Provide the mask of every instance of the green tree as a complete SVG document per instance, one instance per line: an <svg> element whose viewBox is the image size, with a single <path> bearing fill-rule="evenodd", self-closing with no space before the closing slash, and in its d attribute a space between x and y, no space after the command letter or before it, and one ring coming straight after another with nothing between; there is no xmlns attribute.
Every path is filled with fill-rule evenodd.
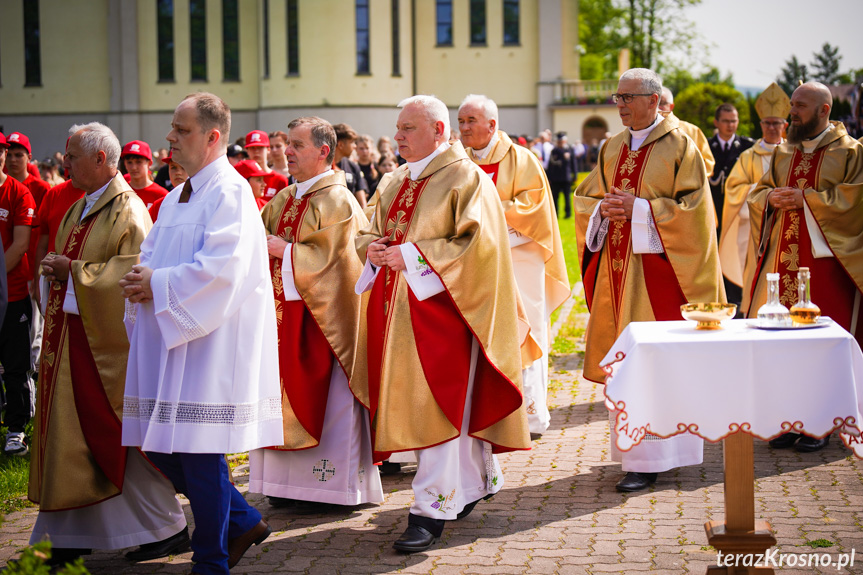
<svg viewBox="0 0 863 575"><path fill-rule="evenodd" d="M697 83L688 87L675 97L674 115L696 125L708 136L713 133L714 127L713 123L715 112L718 106L724 103L731 103L737 108L740 122L737 134L748 136L751 132L749 104L743 94L727 84Z"/></svg>
<svg viewBox="0 0 863 575"><path fill-rule="evenodd" d="M812 77L813 80L829 85L837 83L839 76L839 64L842 57L839 53L839 47L832 47L828 42L822 46L821 51L813 54L814 59L811 65Z"/></svg>
<svg viewBox="0 0 863 575"><path fill-rule="evenodd" d="M733 88L734 84L733 75L729 72L724 78L718 68L712 66L698 76L694 75L689 69L675 66L662 75L663 81L663 85L669 88L675 95L681 93L690 86L697 83L704 83L723 84Z"/></svg>
<svg viewBox="0 0 863 575"><path fill-rule="evenodd" d="M808 81L807 69L806 65L802 64L798 61L796 56L792 55L791 59L786 61L785 65L776 80L777 84L789 95L798 87L800 81L804 82Z"/></svg>
<svg viewBox="0 0 863 575"><path fill-rule="evenodd" d="M628 45L631 51L633 67L643 67L660 71L662 67L662 57L664 49L671 44L680 47L691 47L696 44L697 34L694 27L682 14L684 8L700 4L702 0L625 0L625 15L628 31Z"/></svg>
<svg viewBox="0 0 863 575"><path fill-rule="evenodd" d="M621 32L625 26L623 10L615 5L613 0L580 0L579 5L578 22L579 28L580 74L581 80L599 80L616 79L618 75L618 54L626 45L626 38Z"/></svg>

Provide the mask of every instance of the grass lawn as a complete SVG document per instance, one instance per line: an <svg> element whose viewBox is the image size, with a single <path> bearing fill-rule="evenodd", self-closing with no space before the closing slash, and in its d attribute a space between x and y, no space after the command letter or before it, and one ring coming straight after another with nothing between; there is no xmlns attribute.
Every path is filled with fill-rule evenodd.
<svg viewBox="0 0 863 575"><path fill-rule="evenodd" d="M28 484L30 455L22 456L8 456L0 452L0 523L6 514L16 511L29 506L34 506L26 498ZM0 438L5 442L6 427L0 429ZM32 435L32 423L29 423L26 430L29 439Z"/></svg>

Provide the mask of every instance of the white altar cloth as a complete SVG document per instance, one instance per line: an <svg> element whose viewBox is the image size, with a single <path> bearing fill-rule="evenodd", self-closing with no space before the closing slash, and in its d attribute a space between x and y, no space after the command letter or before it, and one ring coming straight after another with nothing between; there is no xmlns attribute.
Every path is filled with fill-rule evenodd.
<svg viewBox="0 0 863 575"><path fill-rule="evenodd" d="M694 322L680 321L632 322L621 334L601 364L609 375L605 388L607 407L619 410L615 424L618 448L626 452L639 443L647 432L664 437L690 432L714 443L739 430L765 441L787 431L804 432L814 437L823 437L838 429L844 443L863 459L863 354L853 336L835 323L814 329L770 331L749 327L750 320L733 320L725 322L720 330L696 330Z"/></svg>

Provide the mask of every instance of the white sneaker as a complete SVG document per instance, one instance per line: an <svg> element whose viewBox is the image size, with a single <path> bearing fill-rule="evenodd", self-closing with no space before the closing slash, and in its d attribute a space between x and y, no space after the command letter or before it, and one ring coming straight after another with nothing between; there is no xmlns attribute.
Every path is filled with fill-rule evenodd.
<svg viewBox="0 0 863 575"><path fill-rule="evenodd" d="M4 449L5 454L10 455L25 456L29 451L29 449L25 442L25 433L7 433L6 442Z"/></svg>

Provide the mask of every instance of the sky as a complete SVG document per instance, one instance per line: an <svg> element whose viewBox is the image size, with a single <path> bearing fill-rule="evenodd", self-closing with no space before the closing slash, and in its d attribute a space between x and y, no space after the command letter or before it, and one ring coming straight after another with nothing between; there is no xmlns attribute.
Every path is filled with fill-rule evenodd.
<svg viewBox="0 0 863 575"><path fill-rule="evenodd" d="M850 68L863 69L863 0L703 0L699 6L685 8L685 15L697 28L703 39L712 45L707 60L724 74L732 71L735 84L740 87L765 87L776 78L787 60L795 54L800 62L808 65L813 59L813 53L819 51L825 42L839 47L841 73L847 72Z"/></svg>

